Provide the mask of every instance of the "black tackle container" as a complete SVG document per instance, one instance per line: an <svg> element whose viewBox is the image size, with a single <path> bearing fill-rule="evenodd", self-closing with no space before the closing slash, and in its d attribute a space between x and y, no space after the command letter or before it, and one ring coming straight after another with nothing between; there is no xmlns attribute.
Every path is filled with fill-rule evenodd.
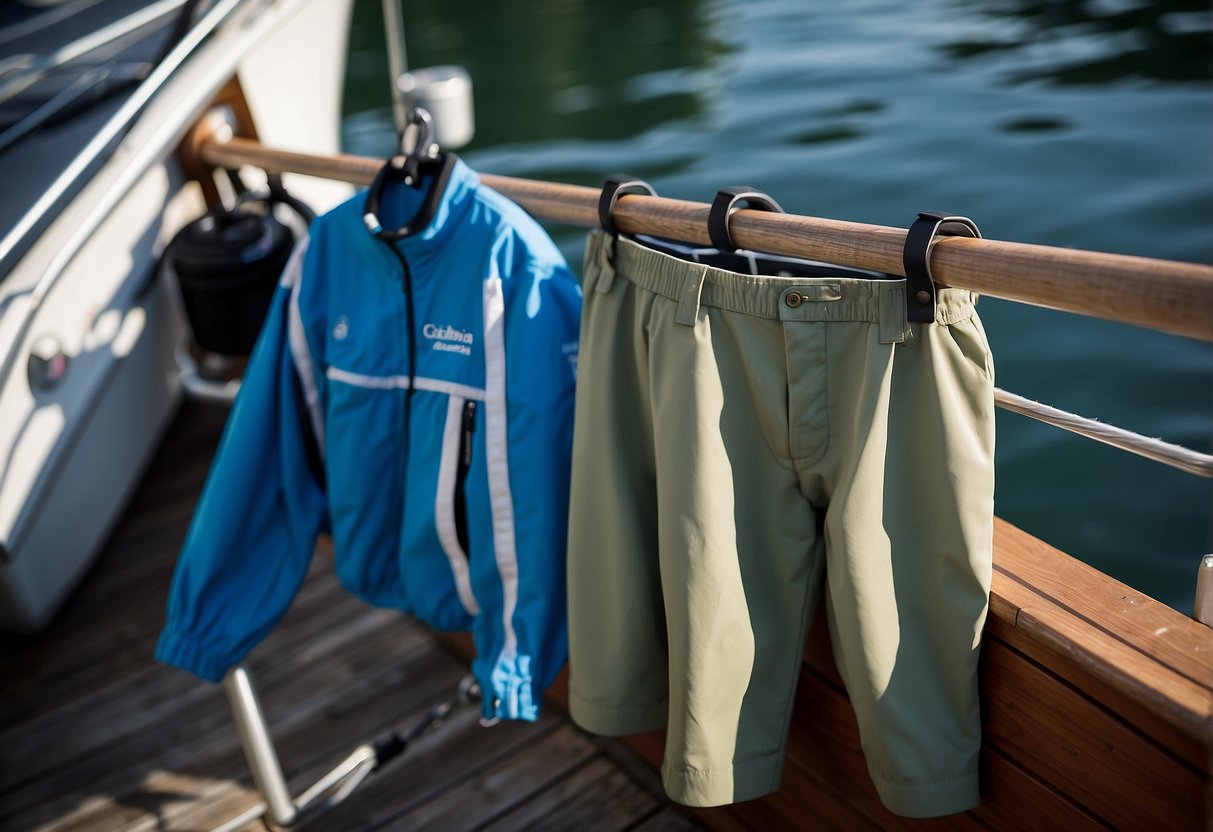
<svg viewBox="0 0 1213 832"><path fill-rule="evenodd" d="M169 244L167 255L177 276L186 313L196 344L206 351L232 356L245 356L250 354L265 317L277 283L290 254L293 243L292 232L272 215L269 202L249 202L232 209L217 208L184 227Z"/></svg>

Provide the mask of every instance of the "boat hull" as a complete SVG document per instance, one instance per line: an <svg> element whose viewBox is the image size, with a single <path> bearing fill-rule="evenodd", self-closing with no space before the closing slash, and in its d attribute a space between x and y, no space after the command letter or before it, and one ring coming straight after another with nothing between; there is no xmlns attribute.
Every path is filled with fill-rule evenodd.
<svg viewBox="0 0 1213 832"><path fill-rule="evenodd" d="M43 629L89 567L120 514L183 395L178 356L189 341L175 284L158 264L172 234L206 209L203 191L185 174L176 151L187 131L236 77L260 134L281 137L292 133L317 152L336 152L339 133L340 83L344 68L350 0L285 0L271 5L247 3L170 78L131 126L114 152L0 282L0 352L8 356L0 382L0 630L31 632ZM349 187L298 179L290 184L298 196L322 211L349 194ZM28 371L32 355L49 351L67 362L60 377L51 383Z"/></svg>
<svg viewBox="0 0 1213 832"><path fill-rule="evenodd" d="M44 627L94 560L138 483L181 397L172 350L185 337L178 302L164 280L154 280L144 295L125 312L124 353L110 359L96 393L74 420L59 463L29 507L29 534L18 542L8 562L0 564L0 628L10 631L37 631Z"/></svg>

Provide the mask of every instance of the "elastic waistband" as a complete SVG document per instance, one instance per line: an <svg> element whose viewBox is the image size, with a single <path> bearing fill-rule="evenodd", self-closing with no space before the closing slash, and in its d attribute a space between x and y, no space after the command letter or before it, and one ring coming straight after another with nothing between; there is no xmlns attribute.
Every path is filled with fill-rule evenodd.
<svg viewBox="0 0 1213 832"><path fill-rule="evenodd" d="M589 236L586 255L588 290L608 291L615 276L680 303L679 322L692 324L700 306L708 306L759 317L789 321L864 321L882 324L882 328L905 327L905 279L866 279L840 276L811 278L755 276L732 272L687 261L648 248L632 240L597 231ZM937 292L935 323L943 325L953 324L973 316L975 295L966 289L940 288Z"/></svg>

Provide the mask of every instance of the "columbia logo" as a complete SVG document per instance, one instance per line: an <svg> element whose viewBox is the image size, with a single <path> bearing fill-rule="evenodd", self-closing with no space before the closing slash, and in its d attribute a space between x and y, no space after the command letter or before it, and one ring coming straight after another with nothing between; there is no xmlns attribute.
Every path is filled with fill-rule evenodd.
<svg viewBox="0 0 1213 832"><path fill-rule="evenodd" d="M435 342L432 346L434 350L470 355L473 341L473 334L448 325L441 326L426 322L422 329L423 336L429 340Z"/></svg>

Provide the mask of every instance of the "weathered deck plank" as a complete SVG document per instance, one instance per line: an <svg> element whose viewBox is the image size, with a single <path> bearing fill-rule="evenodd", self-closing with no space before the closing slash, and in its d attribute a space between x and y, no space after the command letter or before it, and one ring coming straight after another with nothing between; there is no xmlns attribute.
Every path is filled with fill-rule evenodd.
<svg viewBox="0 0 1213 832"><path fill-rule="evenodd" d="M598 830L628 828L661 810L654 797L641 790L605 757L599 755L590 759L587 764L560 779L539 795L500 817L484 829L494 832L523 829L554 829ZM417 828L402 825L401 829Z"/></svg>
<svg viewBox="0 0 1213 832"><path fill-rule="evenodd" d="M684 832L698 827L683 813L666 808L660 810L632 828L631 832Z"/></svg>
<svg viewBox="0 0 1213 832"><path fill-rule="evenodd" d="M469 832L483 824L485 818L495 818L560 783L568 773L583 768L593 757L596 751L593 742L570 726L562 726L516 755L495 758L491 764L479 766L464 780L406 813L389 818L371 818L380 821L385 829L413 829L442 828L451 832ZM626 828L626 820L613 828Z"/></svg>
<svg viewBox="0 0 1213 832"><path fill-rule="evenodd" d="M25 801L28 792L35 792L32 803L46 807L38 798L58 794L69 798L76 787L89 794L108 794L119 801L132 773L139 772L139 789L153 788L156 769L174 766L199 766L212 776L244 770L234 731L220 691L181 672L152 667L135 685L124 685L119 696L107 697L107 705L116 702L120 709L115 715L100 706L94 714L75 715L52 726L87 725L106 732L102 737L86 736L66 749L68 761L9 796L16 806ZM369 684L376 676L364 670L371 664L387 665L379 675L389 672L394 655L416 656L434 652L432 643L417 629L400 634L400 617L385 611L370 611L352 626L343 627L349 638L331 645L330 652L311 667L287 661L259 676L261 690L275 732L329 707L332 696L353 696L347 685L365 676ZM218 755L229 768L216 771L211 763ZM163 693L163 685L176 682L172 695ZM368 628L367 623L378 625L378 634Z"/></svg>
<svg viewBox="0 0 1213 832"><path fill-rule="evenodd" d="M0 788L11 789L79 756L95 757L98 753L120 748L125 741L172 719L181 720L191 716L191 707L200 702L202 707L217 696L217 690L184 673L170 671L153 665L149 660L151 644L146 642L140 670L91 689L77 688L81 695L59 708L0 733L0 747L24 763L19 770L0 772ZM349 616L356 606L340 604L327 606L307 605L296 618L305 628L277 633L270 646L287 654L302 649L308 638L319 638L329 628L348 623L351 641L364 632L368 624L389 620L380 612L377 618L364 617L350 623ZM272 689L293 665L285 663L264 679L263 694ZM54 741L66 725L74 726L71 745L62 745ZM214 718L223 721L228 717L222 712Z"/></svg>
<svg viewBox="0 0 1213 832"><path fill-rule="evenodd" d="M222 690L152 661L173 566L226 414L218 408L188 404L178 416L118 527L89 574L50 629L37 637L0 636L0 829L24 832L66 830L205 830L237 816L258 802ZM420 719L437 702L451 697L468 666L430 632L395 612L368 608L343 591L331 571L331 546L321 541L308 580L288 614L249 661L289 785L297 795L362 742ZM537 725L506 723L482 729L474 708L462 708L440 729L417 740L405 755L373 775L349 802L311 828L410 828L419 817L435 828L479 828L491 822L510 829L509 816L605 819L602 829L625 829L642 820L669 829L696 829L696 823L654 792L640 770L614 766L600 743L574 729L558 711L549 707Z"/></svg>

